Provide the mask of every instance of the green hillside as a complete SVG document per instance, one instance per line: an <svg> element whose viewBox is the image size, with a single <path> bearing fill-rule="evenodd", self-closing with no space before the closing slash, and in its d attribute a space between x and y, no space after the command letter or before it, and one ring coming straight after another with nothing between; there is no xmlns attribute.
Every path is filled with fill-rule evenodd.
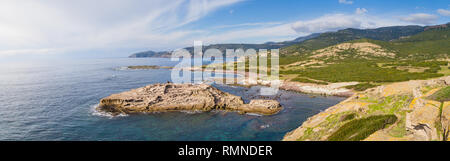
<svg viewBox="0 0 450 161"><path fill-rule="evenodd" d="M281 50L281 54L299 54L310 51L319 49L344 42L358 39L365 38L376 40L388 41L401 38L401 37L413 35L424 31L424 27L418 26L395 26L393 27L386 27L374 29L349 29L341 30L336 32L332 32L324 33L317 37L297 44L282 48Z"/></svg>
<svg viewBox="0 0 450 161"><path fill-rule="evenodd" d="M349 29L340 32L323 34L315 39L311 39L302 43L285 48L283 54L280 58L281 70L282 78L305 83L318 82L327 82L331 83L338 82L350 82L355 81L363 83L356 86L348 87L354 89L363 90L387 82L394 82L432 78L446 75L450 75L448 58L450 54L450 26L446 27L432 28L414 35L406 36L402 36L398 39L387 41L383 41L401 35L400 33L390 37L381 35L376 38L381 40L376 40L364 37L358 39L350 40L364 34L354 32ZM288 51L292 53L285 53Z"/></svg>
<svg viewBox="0 0 450 161"><path fill-rule="evenodd" d="M448 58L450 49L450 26L442 29L435 29L429 30L407 38L398 40L391 43L385 43L388 45L384 47L397 51L399 57L408 57L412 59L425 59L423 60L429 59Z"/></svg>

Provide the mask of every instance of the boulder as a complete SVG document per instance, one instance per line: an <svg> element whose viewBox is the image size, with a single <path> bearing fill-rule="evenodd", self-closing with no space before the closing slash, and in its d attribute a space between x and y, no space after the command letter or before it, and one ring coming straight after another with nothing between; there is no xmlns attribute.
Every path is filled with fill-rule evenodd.
<svg viewBox="0 0 450 161"><path fill-rule="evenodd" d="M246 104L242 106L239 109L239 111L249 113L256 113L260 114L269 115L277 113L281 110L281 106L279 102L275 100L264 100L258 99L256 100L251 100L249 104Z"/></svg>
<svg viewBox="0 0 450 161"><path fill-rule="evenodd" d="M450 77L445 77L444 80L446 85L450 85Z"/></svg>

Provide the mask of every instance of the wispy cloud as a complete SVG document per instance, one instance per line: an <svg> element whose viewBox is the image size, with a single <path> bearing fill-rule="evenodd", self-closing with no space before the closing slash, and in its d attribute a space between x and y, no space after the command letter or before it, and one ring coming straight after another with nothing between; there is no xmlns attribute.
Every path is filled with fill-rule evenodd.
<svg viewBox="0 0 450 161"><path fill-rule="evenodd" d="M282 38L282 40L287 40L285 39L293 38L299 35L296 31L291 28L292 23L283 23L283 24L267 26L260 26L252 28L235 30L228 31L220 33L213 33L209 34L199 37L197 37L198 39L211 44L212 43L261 43L267 41L270 37L270 40L276 41L276 38ZM260 38L260 41L251 41L256 38Z"/></svg>
<svg viewBox="0 0 450 161"><path fill-rule="evenodd" d="M353 4L353 1L349 0L339 0L338 2L341 4Z"/></svg>
<svg viewBox="0 0 450 161"><path fill-rule="evenodd" d="M437 11L440 15L445 16L450 16L450 10L440 9L437 10Z"/></svg>
<svg viewBox="0 0 450 161"><path fill-rule="evenodd" d="M239 24L223 25L215 26L214 28L218 29L227 28L243 27L256 26L263 26L278 25L283 23L280 22L258 22L254 23L245 23Z"/></svg>
<svg viewBox="0 0 450 161"><path fill-rule="evenodd" d="M305 21L299 21L293 24L292 28L298 32L311 33L315 32L319 32L332 31L345 28L357 28L361 26L362 22L357 19L354 15L337 14L333 14L331 15L327 15L320 17L316 19Z"/></svg>
<svg viewBox="0 0 450 161"><path fill-rule="evenodd" d="M436 21L440 18L437 16L432 14L422 13L417 13L415 14L410 14L410 15L406 17L402 17L401 20L404 21L419 24L427 25L436 23Z"/></svg>
<svg viewBox="0 0 450 161"><path fill-rule="evenodd" d="M241 0L163 0L141 1L137 0L121 1L99 0L95 1L96 5L92 5L93 2L89 0L67 1L52 0L46 1L31 1L1 0L0 5L0 54L41 53L46 53L63 52L69 50L103 48L107 47L124 48L143 47L166 48L183 45L179 39L199 33L200 31L179 28L185 25L189 24L198 20L212 12L224 7L240 2ZM103 6L100 10L97 6Z"/></svg>
<svg viewBox="0 0 450 161"><path fill-rule="evenodd" d="M407 23L400 22L392 18L381 17L365 14L369 11L364 8L357 8L354 14L345 14L341 13L335 14L327 14L323 16L313 19L308 20L300 21L293 23L292 28L296 31L300 33L315 33L320 32L335 31L340 29L351 28L374 28L386 26L399 25L403 25Z"/></svg>
<svg viewBox="0 0 450 161"><path fill-rule="evenodd" d="M114 49L134 49L170 50L183 47L190 46L194 40L200 40L206 44L219 43L260 43L268 41L286 40L312 33L332 31L347 28L372 28L395 25L424 24L434 23L438 19L437 15L425 14L415 14L403 17L391 17L371 14L366 8L357 8L348 12L329 14L325 10L322 16L306 19L282 19L276 20L233 24L233 21L223 21L228 23L219 25L213 24L204 25L198 28L192 28L190 25L204 18L221 9L228 9L223 11L227 14L234 12L231 6L244 0L154 0L150 1L134 0L121 1L97 0L95 7L90 0L66 1L55 0L35 1L1 0L0 5L0 55L57 53L81 50ZM353 4L352 0L340 1L345 4ZM444 16L447 10L442 9L437 11ZM100 10L97 6L103 6ZM238 14L250 14L244 12Z"/></svg>
<svg viewBox="0 0 450 161"><path fill-rule="evenodd" d="M364 14L368 12L368 10L364 8L357 8L355 12L357 14Z"/></svg>

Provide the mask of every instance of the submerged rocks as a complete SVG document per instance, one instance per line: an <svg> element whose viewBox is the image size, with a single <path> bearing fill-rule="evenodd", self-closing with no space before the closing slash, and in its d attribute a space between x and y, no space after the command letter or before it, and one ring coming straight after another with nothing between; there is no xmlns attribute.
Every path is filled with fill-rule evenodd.
<svg viewBox="0 0 450 161"><path fill-rule="evenodd" d="M167 83L165 84L156 84L109 96L101 100L97 110L110 113L113 115L123 114L155 112L178 111L200 111L223 110L237 111L241 113L253 113L266 115L277 114L282 108L278 102L274 100L251 100L250 104L245 104L241 97L230 94L219 90L209 85L203 84L179 84Z"/></svg>

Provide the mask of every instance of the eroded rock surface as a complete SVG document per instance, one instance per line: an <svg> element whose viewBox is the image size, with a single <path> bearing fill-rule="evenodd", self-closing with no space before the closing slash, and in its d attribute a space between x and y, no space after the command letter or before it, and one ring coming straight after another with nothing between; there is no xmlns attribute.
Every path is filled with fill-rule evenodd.
<svg viewBox="0 0 450 161"><path fill-rule="evenodd" d="M377 131L363 140L370 141L395 141L399 140L418 141L444 140L442 135L445 130L448 130L450 117L450 101L440 102L430 99L429 96L444 88L448 87L448 80L450 80L450 76L427 80L415 80L384 85L361 92L355 94L346 100L314 116L309 118L298 128L286 134L283 140L288 141L302 140L306 141L325 140L331 135L344 125L353 120L343 120L339 118L351 114L355 115L354 120L376 115L394 115L398 118L395 124Z"/></svg>
<svg viewBox="0 0 450 161"><path fill-rule="evenodd" d="M125 92L109 96L101 100L97 110L110 113L113 115L139 113L175 111L200 111L223 110L238 111L241 113L253 113L266 115L277 114L282 108L277 100L251 100L250 104L245 104L241 97L230 94L219 90L209 85L203 84L179 84L167 83L165 84L155 84Z"/></svg>

